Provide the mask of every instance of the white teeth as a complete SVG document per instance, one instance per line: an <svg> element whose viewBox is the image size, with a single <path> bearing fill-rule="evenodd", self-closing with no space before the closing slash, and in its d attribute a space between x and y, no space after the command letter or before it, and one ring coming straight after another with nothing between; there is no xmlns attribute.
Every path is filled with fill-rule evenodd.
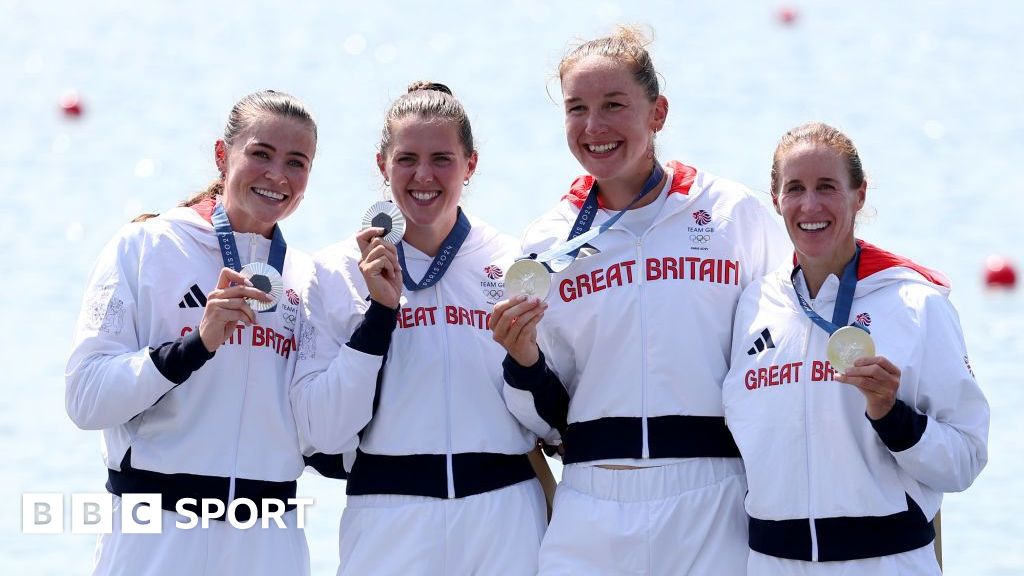
<svg viewBox="0 0 1024 576"><path fill-rule="evenodd" d="M597 153L604 153L612 150L618 147L619 143L610 143L599 145L587 145L588 149L592 152Z"/></svg>
<svg viewBox="0 0 1024 576"><path fill-rule="evenodd" d="M285 195L265 189L257 188L251 188L254 192L262 196L270 198L276 200L281 200L285 199Z"/></svg>
<svg viewBox="0 0 1024 576"><path fill-rule="evenodd" d="M828 222L812 222L810 223L802 223L798 224L799 228L806 231L814 231L823 229L828 226Z"/></svg>
<svg viewBox="0 0 1024 576"><path fill-rule="evenodd" d="M428 192L424 191L410 191L410 194L416 199L422 201L427 201L432 199L441 194L439 191L432 191Z"/></svg>

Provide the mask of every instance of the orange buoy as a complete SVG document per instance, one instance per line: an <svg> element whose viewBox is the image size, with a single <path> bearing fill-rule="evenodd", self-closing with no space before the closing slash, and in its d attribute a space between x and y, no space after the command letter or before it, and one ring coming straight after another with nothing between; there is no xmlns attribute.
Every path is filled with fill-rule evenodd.
<svg viewBox="0 0 1024 576"><path fill-rule="evenodd" d="M80 97L76 92L72 91L63 95L60 101L60 108L65 116L76 118L82 114L82 106Z"/></svg>
<svg viewBox="0 0 1024 576"><path fill-rule="evenodd" d="M1017 276L1016 271L1012 263L1007 259L998 255L989 255L985 261L985 269L984 280L987 287L994 288L1013 288L1016 286Z"/></svg>
<svg viewBox="0 0 1024 576"><path fill-rule="evenodd" d="M782 7L777 12L777 18L779 22L785 25L790 25L794 23L798 17L798 13L796 9L792 7Z"/></svg>

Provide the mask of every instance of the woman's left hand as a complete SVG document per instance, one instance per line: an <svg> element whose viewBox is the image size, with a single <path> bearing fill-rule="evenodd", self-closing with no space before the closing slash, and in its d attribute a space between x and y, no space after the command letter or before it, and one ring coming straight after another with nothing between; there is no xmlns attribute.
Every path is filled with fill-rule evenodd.
<svg viewBox="0 0 1024 576"><path fill-rule="evenodd" d="M859 358L852 367L844 373L836 375L835 380L857 387L864 395L867 401L866 411L868 416L874 421L886 416L895 404L897 392L900 385L901 370L883 356Z"/></svg>

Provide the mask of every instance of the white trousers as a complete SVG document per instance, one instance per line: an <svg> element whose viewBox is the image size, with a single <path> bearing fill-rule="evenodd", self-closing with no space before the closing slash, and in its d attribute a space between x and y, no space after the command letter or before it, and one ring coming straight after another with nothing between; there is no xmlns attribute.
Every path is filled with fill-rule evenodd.
<svg viewBox="0 0 1024 576"><path fill-rule="evenodd" d="M589 575L643 575L647 576L692 575L736 576L746 574L748 552L746 515L743 506L746 484L743 466L738 458L695 458L681 463L633 470L609 470L593 466L570 465L565 468L555 496L552 520L541 547L539 574L546 576Z"/></svg>
<svg viewBox="0 0 1024 576"><path fill-rule="evenodd" d="M532 479L502 489L457 499L444 499L399 495L375 495L349 496L341 519L339 576L493 576L532 576L536 574L538 549L546 525L546 505L539 481Z"/></svg>
<svg viewBox="0 0 1024 576"><path fill-rule="evenodd" d="M941 571L935 558L934 543L903 553L874 558L847 561L813 562L778 558L751 551L748 563L748 575L753 576L931 576L941 576Z"/></svg>
<svg viewBox="0 0 1024 576"><path fill-rule="evenodd" d="M158 534L121 533L121 500L116 494L113 498L113 529L111 533L100 535L94 559L93 576L277 576L287 575L305 576L310 574L308 549L303 529L297 528L297 510L292 510L282 515L286 528L279 528L272 521L265 530L259 521L249 529L237 529L226 521L210 521L207 528L198 525L190 529L175 528L176 521L189 522L188 518L166 510L162 510L162 531Z"/></svg>

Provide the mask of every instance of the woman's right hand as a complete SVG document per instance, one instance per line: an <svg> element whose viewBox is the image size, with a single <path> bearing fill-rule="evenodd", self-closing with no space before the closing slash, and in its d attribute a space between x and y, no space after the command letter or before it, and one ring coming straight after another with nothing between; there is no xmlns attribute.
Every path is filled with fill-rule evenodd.
<svg viewBox="0 0 1024 576"><path fill-rule="evenodd" d="M212 353L234 333L238 324L258 324L256 314L244 299L250 298L271 303L271 298L261 290L253 286L249 280L238 272L226 267L221 270L216 289L207 294L207 302L199 328L200 337L207 351Z"/></svg>
<svg viewBox="0 0 1024 576"><path fill-rule="evenodd" d="M395 246L382 240L383 228L377 227L370 227L359 232L356 237L361 254L359 267L372 299L384 306L393 309L398 309L402 290L402 273Z"/></svg>
<svg viewBox="0 0 1024 576"><path fill-rule="evenodd" d="M493 339L503 346L511 357L523 367L533 366L540 359L540 352L537 343L537 325L547 308L547 304L538 298L531 296L520 295L509 299L500 301L494 307L490 320Z"/></svg>

